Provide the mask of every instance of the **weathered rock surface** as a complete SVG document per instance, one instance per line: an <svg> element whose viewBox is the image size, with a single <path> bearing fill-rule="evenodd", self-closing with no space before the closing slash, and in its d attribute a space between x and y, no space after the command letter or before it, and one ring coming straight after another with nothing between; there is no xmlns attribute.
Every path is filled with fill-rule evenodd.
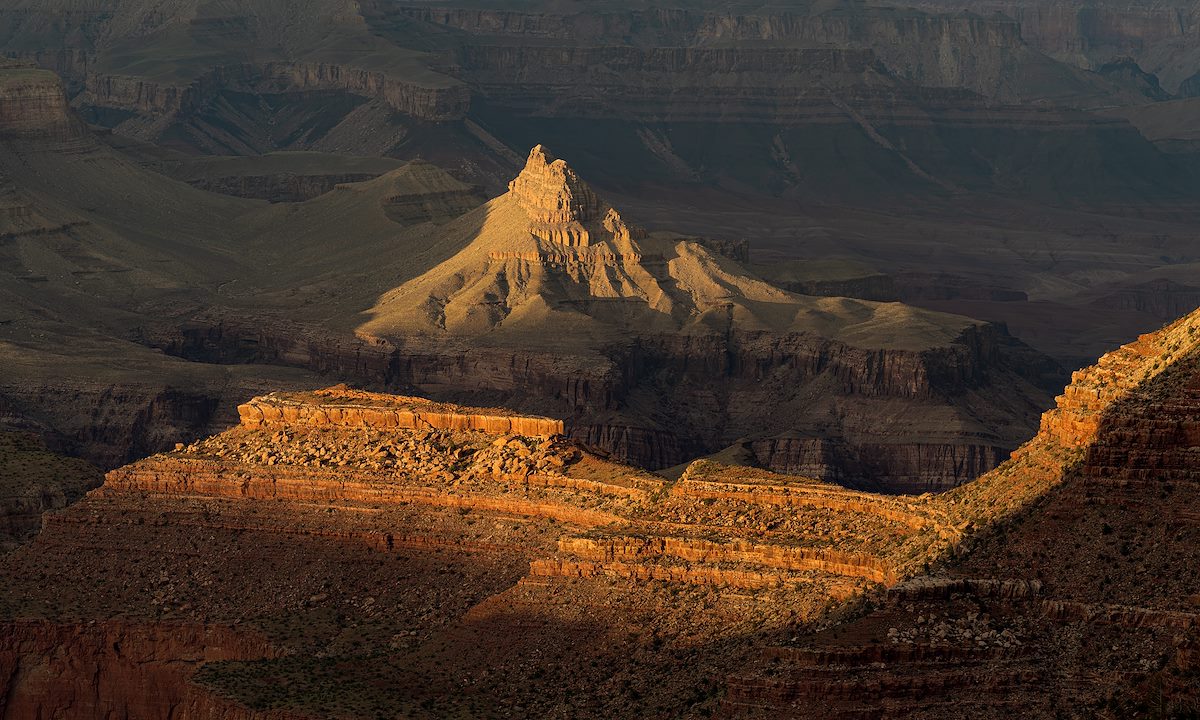
<svg viewBox="0 0 1200 720"><path fill-rule="evenodd" d="M344 390L257 399L244 426L110 473L103 489L56 515L35 541L0 559L0 591L0 611L54 615L53 596L79 617L103 617L116 603L132 621L157 613L207 624L267 603L249 616L250 629L273 628L275 660L206 664L190 683L172 680L170 694L258 706L275 697L284 713L369 715L384 707L427 707L444 714L478 705L594 717L632 712L634 707L695 708L736 716L859 716L878 704L941 718L1013 708L1038 718L1068 707L1132 709L1158 687L1171 704L1194 698L1195 574L1179 571L1195 562L1195 428L1200 407L1198 313L1120 350L1079 374L1044 420L1042 432L1001 468L948 494L901 498L853 491L815 480L702 460L672 482L580 452L561 437L527 437L504 430L405 428L396 413L423 403ZM113 549L69 568L63 583L86 587L112 563L122 563L125 580L79 595L26 581L84 542ZM728 678L724 692L694 695L714 671ZM329 691L364 677L389 680L350 694ZM400 586L390 572L396 562L420 579ZM839 625L869 594L876 609ZM632 705L622 683L605 684L600 668L638 690ZM482 416L478 411L444 408L444 417ZM572 692L546 696L545 678ZM327 699L329 711L309 700L309 689ZM38 686L18 675L17 694Z"/></svg>
<svg viewBox="0 0 1200 720"><path fill-rule="evenodd" d="M1194 49L1188 39L1194 36L1200 21L1195 5L1187 2L1171 2L1144 4L1109 2L1086 3L1067 1L1034 4L1025 2L960 2L936 0L917 4L938 12L966 6L975 12L990 13L999 12L1020 23L1021 35L1030 45L1060 60L1088 69L1098 69L1121 59L1136 61L1142 70L1155 74L1169 92L1187 95L1195 94L1197 66Z"/></svg>
<svg viewBox="0 0 1200 720"><path fill-rule="evenodd" d="M99 470L83 461L50 453L38 437L30 433L0 431L0 553L34 537L41 528L43 512L63 508L82 497L84 493L100 484L103 479Z"/></svg>
<svg viewBox="0 0 1200 720"><path fill-rule="evenodd" d="M1071 711L1119 718L1153 705L1186 716L1198 700L1195 666L1190 651L1200 624L1194 601L1199 585L1189 571L1197 556L1196 430L1200 417L1200 317L1200 310L1103 357L1097 365L1078 372L1054 409L1045 414L1040 434L1001 468L934 501L953 517L976 527L935 576L919 576L890 588L883 606L847 626L815 634L794 646L768 652L757 671L736 674L722 706L730 717L859 717L882 701L896 714L935 717L985 716L1004 708L1040 718Z"/></svg>
<svg viewBox="0 0 1200 720"><path fill-rule="evenodd" d="M360 714L423 703L424 692L405 677L428 672L420 647L441 647L436 663L465 673L478 662L513 670L477 685L479 697L501 705L515 701L538 712L593 713L573 700L532 695L536 669L615 712L627 701L620 688L596 690L591 661L613 668L612 648L578 645L564 663L526 665L525 627L537 627L535 644L566 642L576 608L656 624L646 648L682 632L726 643L763 623L772 626L818 615L830 600L851 598L880 583L893 583L887 552L942 522L913 502L847 491L818 481L708 463L694 465L670 491L666 480L583 453L560 437L532 437L502 429L406 428L386 413L429 404L336 388L305 396L306 411L270 396L253 401L246 425L111 472L103 488L50 520L39 540L0 561L5 577L28 577L82 542L107 549L74 566L72 582L94 590L61 598L77 617L102 617L122 606L128 622L166 629L161 616L205 627L239 616L248 638L267 629L272 643L232 662L177 646L157 645L154 656L90 652L89 631L49 620L13 651L10 662L24 667L62 632L63 657L106 680L79 700L119 708L148 683L162 684L163 707L137 708L146 717L185 717L229 703L229 717L259 717L236 703L262 708L281 674L317 688L347 680L344 671L326 672L323 657L341 667L346 653L393 658L375 667L393 690L320 695L341 712ZM8 686L24 713L53 713L64 706L68 678L43 684L18 672ZM37 583L3 584L0 611L7 615L58 615ZM652 670L638 692L670 705L694 688L699 668L662 683L662 670ZM272 702L283 718L324 712L288 691ZM156 659L171 652L198 659L165 674ZM466 696L439 689L438 712L452 712ZM117 583L97 582L131 554L136 558ZM480 416L466 408L442 408L444 418ZM738 597L755 591L757 600L748 617ZM446 572L463 574L447 597ZM397 563L416 575L397 583ZM669 653L649 665L678 664ZM133 674L125 656L144 659ZM494 638L515 638L501 649ZM123 689L105 690L109 677Z"/></svg>
<svg viewBox="0 0 1200 720"><path fill-rule="evenodd" d="M1031 430L1053 367L995 327L897 304L792 295L759 279L738 263L746 245L644 230L622 219L565 163L538 146L507 194L439 228L422 227L424 243L450 256L423 273L380 294L353 338L312 322L294 323L215 309L191 323L144 326L139 339L172 355L212 363L285 364L467 404L478 392L525 413L562 417L570 436L623 460L654 468L673 466L748 438L761 444L760 463L775 470L813 474L857 485L901 491L946 489L992 467ZM326 206L370 204L370 197L410 197L435 223L442 218L429 194L409 187L439 180L436 173L417 173L413 164L365 184L343 187L296 210L263 216L301 234ZM821 462L800 461L801 449L786 446L792 438L815 438L823 446ZM910 415L897 411L905 403L920 408ZM445 187L446 193L462 198L462 188ZM324 288L311 301L323 303Z"/></svg>
<svg viewBox="0 0 1200 720"><path fill-rule="evenodd" d="M39 69L32 64L0 59L0 136L7 136L64 139L82 134L82 124L70 111L62 84L54 73Z"/></svg>
<svg viewBox="0 0 1200 720"><path fill-rule="evenodd" d="M469 95L465 87L459 85L427 86L407 81L401 77L340 64L301 62L275 62L258 65L252 64L220 66L183 85L165 84L137 77L94 73L86 79L86 89L81 101L95 108L134 112L149 118L179 121L183 115L197 112L223 92L299 93L335 90L380 100L393 110L422 120L441 121L459 118L464 114L469 102Z"/></svg>
<svg viewBox="0 0 1200 720"><path fill-rule="evenodd" d="M564 432L563 421L546 418L520 416L497 409L464 408L435 403L427 399L370 393L342 388L331 388L315 392L312 396L276 394L253 399L237 408L243 426L252 428L275 425L364 427L378 430L393 429L420 429L471 430L497 434L515 434L534 437L560 435Z"/></svg>
<svg viewBox="0 0 1200 720"><path fill-rule="evenodd" d="M193 673L205 663L235 660L256 660L275 657L279 653L260 633L227 627L168 623L127 622L114 620L69 623L33 620L0 621L0 696L4 701L5 718L31 720L53 714L68 717L103 717L113 715L150 718L200 718L217 716L234 720L289 720L286 713L255 713L188 683Z"/></svg>

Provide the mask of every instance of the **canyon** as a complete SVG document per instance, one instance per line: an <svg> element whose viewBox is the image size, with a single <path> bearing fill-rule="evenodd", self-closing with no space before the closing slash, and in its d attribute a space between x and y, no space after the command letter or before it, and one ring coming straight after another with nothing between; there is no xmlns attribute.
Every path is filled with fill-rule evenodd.
<svg viewBox="0 0 1200 720"><path fill-rule="evenodd" d="M6 401L55 446L110 468L221 427L235 418L237 401L264 390L319 387L321 375L464 404L474 397L563 420L565 434L602 453L649 468L668 467L749 442L756 465L828 478L850 486L904 492L946 489L996 466L1030 430L1060 373L1055 363L1020 343L998 326L894 303L796 295L759 278L746 265L750 244L643 228L625 219L568 164L537 145L507 193L480 205L479 191L430 163L408 162L362 182L346 183L302 203L224 197L162 179L154 167L239 167L231 162L183 163L136 145L105 145L62 104L52 105L72 133L13 134L3 161L14 208L10 264L9 372L3 382ZM44 377L47 363L80 365L66 387L53 387ZM92 357L122 357L119 364L61 359L62 347L91 348ZM279 167L313 167L322 156L276 157ZM40 74L46 99L63 96L53 75ZM330 245L353 222L355 242Z"/></svg>
<svg viewBox="0 0 1200 720"><path fill-rule="evenodd" d="M693 461L675 480L603 459L564 437L557 423L503 409L460 407L336 386L315 392L271 393L242 404L239 426L115 470L82 501L47 514L38 537L0 557L0 607L6 627L0 670L10 717L40 717L83 707L108 708L149 717L299 718L401 712L418 717L512 712L583 717L672 712L696 717L857 716L881 703L894 713L953 718L1011 706L1041 717L1066 708L1117 717L1156 701L1184 713L1195 701L1195 580L1189 572L1198 399L1200 313L1194 313L1078 372L1042 422L1041 431L1002 466L948 493L892 497L714 460ZM95 668L95 684L40 670L49 642L59 646L63 662ZM145 705L149 686L161 702Z"/></svg>
<svg viewBox="0 0 1200 720"><path fill-rule="evenodd" d="M729 241L752 239L755 263L771 270L792 262L804 268L790 289L911 304L1006 323L1013 333L1070 368L1086 364L1103 351L1169 320L1156 305L1190 309L1177 266L1193 264L1195 165L1188 138L1192 114L1182 81L1200 69L1188 49L1187 5L1131 9L1109 3L1029 8L1018 4L925 3L914 9L845 2L770 6L693 3L685 7L530 5L519 10L471 5L319 2L255 3L237 9L190 1L158 9L140 0L121 0L106 14L69 2L8 1L0 6L0 49L61 74L72 107L122 149L133 143L190 157L232 156L245 161L237 175L175 175L206 189L255 198L296 201L366 174L342 172L344 156L430 161L490 197L503 192L535 144L551 146L615 204L646 227ZM1165 278L1183 287L1166 286L1162 302L1116 300L1116 311L1098 318L1088 310L1101 288L1121 299ZM271 157L281 151L313 153L298 179ZM856 264L862 273L845 280L815 267Z"/></svg>
<svg viewBox="0 0 1200 720"><path fill-rule="evenodd" d="M279 720L406 717L759 718L1194 717L1200 710L1197 469L1200 465L1200 171L1194 7L1184 2L873 2L459 3L376 0L0 0L0 717Z"/></svg>

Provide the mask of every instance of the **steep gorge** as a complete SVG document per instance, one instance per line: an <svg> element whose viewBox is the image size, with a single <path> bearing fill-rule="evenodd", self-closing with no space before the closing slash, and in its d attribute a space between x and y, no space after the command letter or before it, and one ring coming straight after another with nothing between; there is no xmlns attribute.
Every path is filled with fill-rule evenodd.
<svg viewBox="0 0 1200 720"><path fill-rule="evenodd" d="M995 466L1029 429L1057 368L994 326L892 304L793 295L761 281L717 244L667 233L650 233L624 220L566 165L538 146L507 194L437 229L458 254L382 295L354 338L309 323L259 322L214 310L184 325L147 325L140 330L141 341L175 356L212 363L280 363L461 403L478 396L525 411L564 418L569 436L623 460L653 468L669 467L742 441L753 441L758 461L768 468L836 479L849 485L917 492L949 488ZM1003 398L994 390L1004 382L1020 390Z"/></svg>

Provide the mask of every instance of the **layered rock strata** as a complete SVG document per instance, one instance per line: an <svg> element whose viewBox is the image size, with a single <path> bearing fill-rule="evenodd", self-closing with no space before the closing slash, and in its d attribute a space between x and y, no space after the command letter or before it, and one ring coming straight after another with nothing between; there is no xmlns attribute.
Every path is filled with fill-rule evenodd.
<svg viewBox="0 0 1200 720"><path fill-rule="evenodd" d="M247 639L266 627L280 643L245 656L202 656L175 676L160 675L156 654L131 675L122 657L84 652L88 633L58 622L42 622L34 639L13 649L10 663L26 664L60 633L75 634L61 644L74 663L92 664L100 678L123 678L126 688L163 683L163 707L139 708L145 717L191 717L220 708L231 717L257 717L236 702L262 703L257 678L305 671L319 686L326 671L307 665L314 650L337 657L364 642L412 670L376 666L381 673L424 672L417 657L437 623L449 623L448 636L523 637L514 628L541 627L545 638L561 638L559 610L610 604L614 611L637 613L646 583L664 599L691 592L707 598L703 633L727 636L717 618L731 616L739 593L753 589L761 599L747 622L779 623L816 613L832 598L849 598L892 578L882 558L887 549L937 520L899 501L856 494L815 481L711 464L695 466L669 493L667 480L581 452L559 436L531 436L491 423L489 429L404 427L393 413L433 405L416 399L363 393L340 387L314 393L267 396L247 404L249 421L235 429L109 473L103 489L53 517L35 543L3 562L1 572L26 578L61 553L70 553L83 537L106 552L75 566L73 581L96 590L62 597L74 613L93 618L119 603L132 623L159 614L196 625L241 615L269 587L268 608L251 611ZM47 686L17 673L8 691L22 714L53 713L64 708L67 678ZM342 711L360 714L413 702L411 682L397 681L393 691L356 693L352 699L325 692ZM18 582L0 591L0 613L56 613L36 583ZM451 655L438 660L464 669L495 649L490 642L450 640ZM116 707L131 700L101 683L99 692L76 690L77 702ZM441 597L445 572L465 573L466 602ZM323 640L324 614L335 610L360 619ZM501 702L519 688L508 674L479 690ZM136 556L119 583L97 582L108 573L103 563ZM696 621L697 608L657 610L662 633L685 615ZM397 562L425 579L391 591ZM287 700L278 717L303 716L320 708ZM762 492L715 496L722 477L737 488L753 485ZM380 629L412 609L412 632ZM592 680L586 663L561 681L572 687ZM445 418L481 417L474 409L436 406ZM845 514L823 535L809 529L828 518L833 507ZM289 614L308 617L303 630L285 630ZM609 651L576 646L580 663ZM419 586L439 594L426 609ZM606 704L621 702L622 693L601 692ZM506 649L510 656L532 652L521 643ZM357 637L355 646L339 645L346 631ZM458 703L461 696L444 692L442 702ZM533 700L545 710L562 701ZM308 570L289 572L299 562Z"/></svg>
<svg viewBox="0 0 1200 720"><path fill-rule="evenodd" d="M271 658L280 652L262 635L228 627L179 623L144 623L115 620L67 623L26 620L0 623L0 695L5 701L6 717L21 720L43 717L46 711L66 713L74 717L102 717L112 715L152 718L198 718L210 713L237 720L256 718L286 720L285 713L256 713L208 694L188 682L193 674L203 663Z"/></svg>
<svg viewBox="0 0 1200 720"><path fill-rule="evenodd" d="M1033 426L1052 364L1023 347L997 327L899 305L794 295L763 281L739 264L747 246L667 233L648 233L604 202L568 164L536 145L508 193L436 229L424 228L457 254L380 295L353 337L310 323L247 319L244 314L216 310L189 323L143 328L140 340L184 359L221 363L287 364L452 401L470 401L478 392L521 411L561 416L571 437L621 460L652 468L670 467L749 438L760 464L775 471L813 475L854 485L904 492L947 489L994 467L1021 438L1020 427ZM313 206L346 201L345 193L381 193L391 174L357 189L347 186ZM915 409L911 414L895 412L904 403ZM871 417L891 417L886 429ZM413 192L414 204L430 199Z"/></svg>
<svg viewBox="0 0 1200 720"><path fill-rule="evenodd" d="M296 62L274 62L261 64L241 64L216 67L188 83L168 84L134 76L93 73L86 78L85 92L80 101L94 107L129 111L152 118L170 118L197 112L224 91L276 94L335 90L380 100L393 110L422 120L443 121L461 118L469 105L469 93L465 87L452 82L435 85L423 85L384 73L332 63Z"/></svg>
<svg viewBox="0 0 1200 720"><path fill-rule="evenodd" d="M244 426L110 473L102 491L56 515L35 542L0 560L5 577L28 579L84 541L110 551L68 570L90 584L95 562L122 562L126 581L66 599L84 618L116 602L134 617L148 611L203 620L244 612L238 604L270 593L251 626L276 628L284 656L250 663L209 663L179 693L261 704L281 682L320 688L339 713L362 715L418 703L451 714L476 702L585 716L621 714L630 707L622 683L607 686L594 668L617 674L655 707L696 707L732 716L858 717L879 703L940 718L1012 707L1033 716L1052 716L1060 708L1134 708L1157 687L1170 702L1188 702L1197 593L1187 548L1195 547L1193 432L1197 420L1198 313L1110 355L1077 377L1044 420L1041 434L999 470L948 494L907 498L854 492L816 480L703 461L672 482L583 453L563 439L463 429L405 428L360 410L390 407L387 398L338 388L301 396L269 426L254 413ZM62 590L24 581L0 585L0 611L49 612ZM363 675L389 679L388 688L340 695L328 689ZM382 569L398 564L422 579L454 573L454 583L405 580L403 593ZM303 659L313 652L354 660L354 670L329 672ZM303 692L289 694L284 712L320 713ZM555 698L527 690L547 676L572 692ZM713 671L728 679L724 692L694 695ZM448 691L449 675L479 677L467 695ZM875 597L874 610L841 626L865 596ZM592 643L597 614L615 631ZM393 616L412 623L414 634L387 624ZM573 649L567 654L550 653L551 639ZM421 588L445 588L446 597L429 598ZM15 693L34 687L19 676ZM280 619L300 614L300 628Z"/></svg>
<svg viewBox="0 0 1200 720"><path fill-rule="evenodd" d="M335 388L314 393L318 401L314 402L302 395L274 394L254 399L237 407L242 425L252 428L275 425L345 426L379 429L414 429L423 428L479 431L494 434L515 434L534 437L560 435L564 432L563 421L546 418L521 416L494 409L463 408L436 403L424 398L394 396Z"/></svg>
<svg viewBox="0 0 1200 720"><path fill-rule="evenodd" d="M723 704L726 716L857 717L882 702L898 714L920 713L924 717L960 717L963 712L1017 711L1040 717L1068 711L1123 716L1153 704L1184 715L1196 703L1195 664L1189 651L1200 628L1195 578L1179 570L1195 562L1197 526L1192 508L1198 500L1196 450L1200 411L1200 318L1200 311L1103 357L1095 366L1077 372L1055 408L1044 415L1041 433L998 470L933 502L971 529L939 573L892 586L882 607L845 627L816 634L793 646L769 651L756 672L735 674Z"/></svg>
<svg viewBox="0 0 1200 720"><path fill-rule="evenodd" d="M82 124L70 111L62 84L54 73L39 69L35 65L9 60L0 60L0 136L23 138L31 137L40 138L65 139L82 134Z"/></svg>

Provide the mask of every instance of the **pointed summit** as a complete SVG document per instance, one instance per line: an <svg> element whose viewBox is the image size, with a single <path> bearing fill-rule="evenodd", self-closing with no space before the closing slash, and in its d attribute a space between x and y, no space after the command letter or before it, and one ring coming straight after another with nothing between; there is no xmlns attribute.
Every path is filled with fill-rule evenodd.
<svg viewBox="0 0 1200 720"><path fill-rule="evenodd" d="M561 159L557 159L540 144L531 149L525 168L509 185L510 192L535 226L541 226L549 230L556 228L560 229L597 220L602 216L602 204L590 187Z"/></svg>

